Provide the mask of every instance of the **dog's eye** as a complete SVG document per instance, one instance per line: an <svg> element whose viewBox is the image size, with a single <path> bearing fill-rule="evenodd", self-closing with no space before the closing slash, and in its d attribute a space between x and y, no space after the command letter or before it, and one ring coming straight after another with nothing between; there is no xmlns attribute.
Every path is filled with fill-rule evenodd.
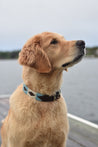
<svg viewBox="0 0 98 147"><path fill-rule="evenodd" d="M49 43L52 44L57 44L59 42L55 39L54 39Z"/></svg>

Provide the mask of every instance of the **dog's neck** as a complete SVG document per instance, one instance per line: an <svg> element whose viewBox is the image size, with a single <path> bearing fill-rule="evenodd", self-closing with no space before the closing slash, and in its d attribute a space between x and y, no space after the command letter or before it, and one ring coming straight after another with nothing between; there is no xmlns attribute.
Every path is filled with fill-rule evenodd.
<svg viewBox="0 0 98 147"><path fill-rule="evenodd" d="M43 94L51 95L55 94L55 92L59 90L61 86L62 80L62 70L59 70L57 69L48 74L43 74L39 73L35 70L33 68L27 67L24 66L23 69L23 80L26 85L31 89L36 92Z"/></svg>

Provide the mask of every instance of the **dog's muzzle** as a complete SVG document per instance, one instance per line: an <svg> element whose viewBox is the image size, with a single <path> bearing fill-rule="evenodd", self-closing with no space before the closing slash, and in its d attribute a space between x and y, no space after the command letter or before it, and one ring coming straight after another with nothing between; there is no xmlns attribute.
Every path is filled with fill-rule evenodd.
<svg viewBox="0 0 98 147"><path fill-rule="evenodd" d="M79 52L77 56L70 62L68 62L62 65L62 67L66 67L72 64L79 62L83 57L86 53L85 44L86 43L82 40L78 40L76 43L76 47L77 47Z"/></svg>

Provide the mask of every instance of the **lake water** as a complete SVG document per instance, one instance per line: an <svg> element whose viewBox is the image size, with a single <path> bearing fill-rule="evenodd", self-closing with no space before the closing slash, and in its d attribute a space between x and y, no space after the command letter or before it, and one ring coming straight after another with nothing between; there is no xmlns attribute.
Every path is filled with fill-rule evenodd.
<svg viewBox="0 0 98 147"><path fill-rule="evenodd" d="M98 124L98 58L94 58L90 59L91 58L86 58L79 63L68 70L68 72L66 72L64 71L63 77L62 92L67 104L68 110L69 113L73 114ZM21 74L22 76L22 67L18 64L17 60L0 60L0 95L11 94L17 87L22 81Z"/></svg>

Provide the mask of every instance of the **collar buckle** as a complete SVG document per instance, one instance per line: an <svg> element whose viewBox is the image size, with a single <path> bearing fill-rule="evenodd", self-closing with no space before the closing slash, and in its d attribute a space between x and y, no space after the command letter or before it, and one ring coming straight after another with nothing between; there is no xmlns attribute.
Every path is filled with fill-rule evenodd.
<svg viewBox="0 0 98 147"><path fill-rule="evenodd" d="M54 100L53 98L54 102L57 98L56 94L55 96L54 94Z"/></svg>

